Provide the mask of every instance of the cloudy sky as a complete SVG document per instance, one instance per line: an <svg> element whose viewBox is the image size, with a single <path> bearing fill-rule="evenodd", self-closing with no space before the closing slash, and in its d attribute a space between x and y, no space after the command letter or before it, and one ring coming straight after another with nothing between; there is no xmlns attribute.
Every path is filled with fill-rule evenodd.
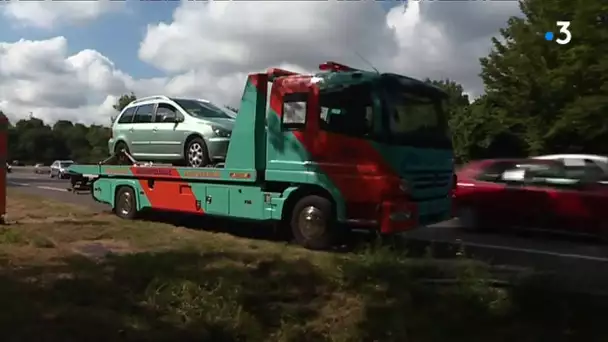
<svg viewBox="0 0 608 342"><path fill-rule="evenodd" d="M410 1L289 1L123 1L57 1L29 2L0 0L0 108L14 120L32 114L49 122L65 119L87 123L108 123L113 113L112 105L120 94L133 90L138 96L161 94L206 98L219 104L238 104L246 73L274 66L288 67L296 71L312 71L323 61L334 60L362 68L369 68L359 55L382 71L395 72L419 78L452 79L462 84L469 93L477 95L484 91L479 78L479 59L489 52L491 39L512 15L520 15L516 1Z"/></svg>

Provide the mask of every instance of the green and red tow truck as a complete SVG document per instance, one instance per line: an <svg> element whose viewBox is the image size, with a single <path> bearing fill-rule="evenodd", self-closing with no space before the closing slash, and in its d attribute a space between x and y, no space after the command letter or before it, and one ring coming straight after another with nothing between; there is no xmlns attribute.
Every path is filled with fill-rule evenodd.
<svg viewBox="0 0 608 342"><path fill-rule="evenodd" d="M334 62L320 64L320 72L313 75L300 74L280 69L270 69L265 73L249 74L224 163L202 168L178 167L140 163L134 160L128 165L110 165L107 161L94 165L74 165L69 168L75 182L89 176L92 196L97 201L109 204L120 218L133 219L144 209L149 209L279 223L279 227L290 230L297 242L308 249L329 249L348 227L367 228L383 234L392 234L443 221L451 217L451 192L454 181L453 153L444 110L446 94L438 88L421 81L400 75L359 70Z"/></svg>

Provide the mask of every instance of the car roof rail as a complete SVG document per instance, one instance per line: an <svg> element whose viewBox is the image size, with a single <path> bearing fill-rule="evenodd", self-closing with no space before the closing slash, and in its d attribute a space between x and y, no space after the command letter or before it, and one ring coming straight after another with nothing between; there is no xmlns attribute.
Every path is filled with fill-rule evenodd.
<svg viewBox="0 0 608 342"><path fill-rule="evenodd" d="M141 102L153 100L161 100L170 101L170 98L166 96L162 95L152 95L154 96L149 96L140 98L133 101L130 104L140 103Z"/></svg>

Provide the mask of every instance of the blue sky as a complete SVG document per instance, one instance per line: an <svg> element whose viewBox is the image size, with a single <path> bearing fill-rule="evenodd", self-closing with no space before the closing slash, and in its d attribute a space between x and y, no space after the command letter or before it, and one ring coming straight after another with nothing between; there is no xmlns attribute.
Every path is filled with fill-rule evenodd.
<svg viewBox="0 0 608 342"><path fill-rule="evenodd" d="M6 20L0 20L0 42L13 42L23 38L29 40L42 40L57 36L65 36L69 43L69 53L72 54L85 49L93 49L102 53L116 64L117 68L126 71L131 75L137 78L142 77L153 77L163 75L160 71L138 59L138 52L139 44L143 38L148 24L171 21L172 13L179 4L179 1L142 1L132 0L127 2L127 10L103 15L95 20L76 26L62 26L52 29L47 29L17 26Z"/></svg>
<svg viewBox="0 0 608 342"><path fill-rule="evenodd" d="M68 26L62 25L53 29L47 29L17 26L6 20L0 21L0 42L13 42L23 38L29 40L42 40L57 36L65 36L69 43L69 53L72 54L85 49L93 49L99 51L115 63L118 69L126 71L135 78L144 78L162 76L162 72L154 67L143 62L138 59L138 51L139 45L145 34L147 25L162 22L170 22L174 10L179 6L180 0L127 0L127 11L106 14L95 20L76 26ZM387 11L401 1L381 0L381 4Z"/></svg>
<svg viewBox="0 0 608 342"><path fill-rule="evenodd" d="M353 50L381 69L419 78L450 79L459 82L472 94L481 94L482 87L479 77L479 59L489 51L491 38L513 13L519 13L515 3L496 1L415 1L399 8L405 1L330 1L282 0L199 1L193 0L131 0L111 4L107 1L47 0L36 2L21 0L0 0L0 43L8 43L0 54L0 109L17 119L30 111L50 122L60 119L70 119L85 123L104 122L115 113L112 105L121 94L132 91L138 96L161 94L202 97L218 103L238 105L245 74L271 67L281 67L298 71L310 71L323 61L332 60L363 67ZM179 15L174 20L173 15L178 8ZM15 45L21 38L27 41Z"/></svg>

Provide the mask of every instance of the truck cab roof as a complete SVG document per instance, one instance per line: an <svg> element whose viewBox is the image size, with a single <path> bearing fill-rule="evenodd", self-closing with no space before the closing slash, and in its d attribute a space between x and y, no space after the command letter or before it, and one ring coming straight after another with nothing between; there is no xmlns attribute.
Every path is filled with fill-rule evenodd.
<svg viewBox="0 0 608 342"><path fill-rule="evenodd" d="M342 88L351 85L374 81L379 79L394 85L407 88L414 88L429 95L443 97L447 97L447 94L440 88L426 82L414 78L392 73L380 73L376 71L367 71L355 69L350 67L333 62L322 63L319 68L322 71L313 76L313 82L318 84L320 89L335 88Z"/></svg>

